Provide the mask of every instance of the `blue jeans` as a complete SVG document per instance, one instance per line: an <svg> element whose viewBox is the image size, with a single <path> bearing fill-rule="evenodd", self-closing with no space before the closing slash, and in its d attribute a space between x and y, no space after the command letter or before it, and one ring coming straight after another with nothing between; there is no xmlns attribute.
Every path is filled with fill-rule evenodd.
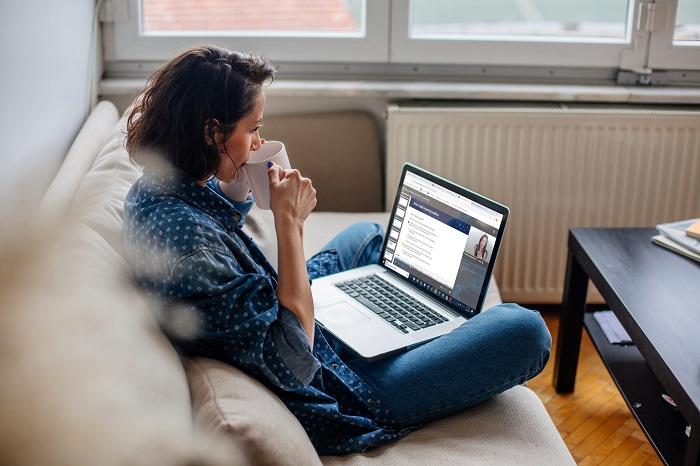
<svg viewBox="0 0 700 466"><path fill-rule="evenodd" d="M539 313L514 304L500 304L480 313L449 333L420 346L378 361L370 362L354 356L342 343L326 332L324 334L346 364L376 391L392 412L401 427L416 426L448 415L480 402L534 377L544 368L550 353L551 337ZM383 229L379 224L363 222L353 225L337 235L316 255L307 261L307 268L311 279L377 262L383 241Z"/></svg>

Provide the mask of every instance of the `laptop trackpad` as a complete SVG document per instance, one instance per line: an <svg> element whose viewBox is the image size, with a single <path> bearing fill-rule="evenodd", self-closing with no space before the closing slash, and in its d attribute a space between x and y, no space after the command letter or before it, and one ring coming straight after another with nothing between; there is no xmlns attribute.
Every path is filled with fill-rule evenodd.
<svg viewBox="0 0 700 466"><path fill-rule="evenodd" d="M351 326L365 323L370 318L348 304L342 302L339 303L323 307L317 310L318 313L322 314L322 319L327 325L330 324L340 327Z"/></svg>

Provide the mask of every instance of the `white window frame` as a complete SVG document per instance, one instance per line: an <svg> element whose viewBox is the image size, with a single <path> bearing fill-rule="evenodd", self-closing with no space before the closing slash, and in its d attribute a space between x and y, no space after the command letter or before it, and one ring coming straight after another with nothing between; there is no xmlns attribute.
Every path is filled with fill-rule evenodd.
<svg viewBox="0 0 700 466"><path fill-rule="evenodd" d="M106 0L103 17L105 36L105 59L117 61L162 61L196 44L212 44L231 49L246 51L258 51L275 61L336 62L361 61L366 62L386 62L388 58L388 35L385 27L389 22L389 0L366 0L364 30L357 33L284 33L272 35L268 33L232 33L187 31L183 32L155 32L145 33L141 31L142 17L141 0Z"/></svg>
<svg viewBox="0 0 700 466"><path fill-rule="evenodd" d="M655 0L651 30L648 64L651 69L669 69L700 70L700 41L674 41L675 23L678 5L678 0Z"/></svg>
<svg viewBox="0 0 700 466"><path fill-rule="evenodd" d="M491 38L483 36L470 40L456 40L413 38L409 36L410 0L366 0L364 30L358 33L313 34L305 33L288 33L272 35L265 33L206 33L185 31L141 33L141 0L101 0L106 69L131 76L145 75L159 63L194 45L204 43L218 45L230 49L261 52L277 63L302 75L343 76L364 69L382 70L383 75L398 78L411 74L426 73L438 76L462 76L466 71L478 76L478 71L494 76L504 73L511 79L526 78L534 74L544 78L561 72L573 79L595 70L608 72L631 71L640 75L648 75L657 70L700 70L700 46L687 46L672 42L678 0L630 0L625 38L616 39L520 36Z"/></svg>
<svg viewBox="0 0 700 466"><path fill-rule="evenodd" d="M450 63L466 65L493 65L565 67L569 66L586 67L619 67L624 53L628 52L637 45L632 39L634 28L634 21L638 10L637 6L641 0L631 0L629 5L625 38L581 38L522 36L498 36L493 39L478 35L472 40L455 40L410 37L410 0L392 2L392 29L390 61L400 63Z"/></svg>

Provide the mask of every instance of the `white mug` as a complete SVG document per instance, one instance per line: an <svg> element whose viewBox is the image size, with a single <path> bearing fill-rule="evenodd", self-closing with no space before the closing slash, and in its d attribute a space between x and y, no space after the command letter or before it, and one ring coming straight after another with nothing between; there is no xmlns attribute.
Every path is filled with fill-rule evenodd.
<svg viewBox="0 0 700 466"><path fill-rule="evenodd" d="M291 167L285 147L283 143L278 141L266 141L258 150L250 152L250 159L242 168L248 180L256 205L261 209L270 210L268 166L268 162L272 162L285 169L290 169Z"/></svg>

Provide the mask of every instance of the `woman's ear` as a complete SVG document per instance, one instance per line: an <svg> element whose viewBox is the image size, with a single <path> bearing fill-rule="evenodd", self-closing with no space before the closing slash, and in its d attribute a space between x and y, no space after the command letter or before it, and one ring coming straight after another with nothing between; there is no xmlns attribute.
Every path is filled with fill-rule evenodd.
<svg viewBox="0 0 700 466"><path fill-rule="evenodd" d="M207 119L204 124L204 139L207 145L213 146L217 146L222 143L223 135L220 129L220 125L217 119Z"/></svg>

